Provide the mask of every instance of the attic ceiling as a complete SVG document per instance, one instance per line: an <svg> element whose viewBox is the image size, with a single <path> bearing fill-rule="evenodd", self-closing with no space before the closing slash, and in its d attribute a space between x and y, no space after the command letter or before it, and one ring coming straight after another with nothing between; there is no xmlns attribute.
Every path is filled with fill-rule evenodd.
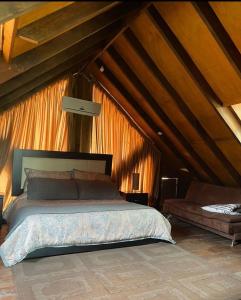
<svg viewBox="0 0 241 300"><path fill-rule="evenodd" d="M220 184L236 186L241 185L241 61L240 57L241 45L241 2L129 2L0 2L0 17L2 41L0 45L2 52L0 63L0 110L6 109L30 93L70 70L83 70L95 78L112 94L135 121L176 168L185 167L201 180ZM104 66L104 72L100 72L100 66ZM160 137L158 131L163 133Z"/></svg>

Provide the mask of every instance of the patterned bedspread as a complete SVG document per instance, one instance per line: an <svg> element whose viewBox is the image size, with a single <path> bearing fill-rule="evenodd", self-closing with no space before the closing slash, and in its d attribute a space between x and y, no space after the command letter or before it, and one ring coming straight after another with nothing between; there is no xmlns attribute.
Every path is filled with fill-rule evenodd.
<svg viewBox="0 0 241 300"><path fill-rule="evenodd" d="M92 245L122 241L128 241L149 238L154 238L169 241L174 243L170 234L171 228L170 224L166 218L159 212L155 209L150 207L132 203L122 200L69 200L35 201L27 200L25 193L17 198L13 205L9 208L5 215L10 227L9 233L0 248L0 255L5 266L11 266L22 260L32 251L46 247L60 247L86 245Z"/></svg>

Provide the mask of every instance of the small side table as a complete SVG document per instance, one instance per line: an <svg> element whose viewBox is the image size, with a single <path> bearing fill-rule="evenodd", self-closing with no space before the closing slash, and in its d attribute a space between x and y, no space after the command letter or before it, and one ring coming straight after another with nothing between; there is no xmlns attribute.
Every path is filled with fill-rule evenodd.
<svg viewBox="0 0 241 300"><path fill-rule="evenodd" d="M126 201L135 203L144 205L148 205L148 193L144 193L130 192L121 192L121 195L125 197L126 199Z"/></svg>

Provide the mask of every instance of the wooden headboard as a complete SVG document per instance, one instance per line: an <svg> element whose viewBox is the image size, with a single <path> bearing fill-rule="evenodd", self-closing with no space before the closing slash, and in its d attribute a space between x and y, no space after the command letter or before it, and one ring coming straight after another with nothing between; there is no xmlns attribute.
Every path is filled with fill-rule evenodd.
<svg viewBox="0 0 241 300"><path fill-rule="evenodd" d="M104 154L93 154L89 153L69 152L53 151L31 150L27 150L17 149L14 150L13 163L12 190L12 196L16 196L20 195L23 191L23 187L25 180L26 176L24 170L25 168L29 168L41 170L52 171L68 171L74 168L85 171L89 171L102 173L107 175L111 175L112 161L112 155Z"/></svg>

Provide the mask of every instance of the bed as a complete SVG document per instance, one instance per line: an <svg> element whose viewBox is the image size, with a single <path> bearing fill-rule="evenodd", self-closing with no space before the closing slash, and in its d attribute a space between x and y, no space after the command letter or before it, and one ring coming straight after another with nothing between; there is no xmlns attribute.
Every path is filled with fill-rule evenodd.
<svg viewBox="0 0 241 300"><path fill-rule="evenodd" d="M0 255L5 266L9 267L27 258L31 258L111 248L161 241L174 242L171 236L171 226L167 219L154 208L125 201L120 195L110 178L112 161L112 155L68 152L24 150L14 150L13 166L12 194L17 197L3 214L9 225L9 232L0 248ZM28 183L26 191L26 182Z"/></svg>

